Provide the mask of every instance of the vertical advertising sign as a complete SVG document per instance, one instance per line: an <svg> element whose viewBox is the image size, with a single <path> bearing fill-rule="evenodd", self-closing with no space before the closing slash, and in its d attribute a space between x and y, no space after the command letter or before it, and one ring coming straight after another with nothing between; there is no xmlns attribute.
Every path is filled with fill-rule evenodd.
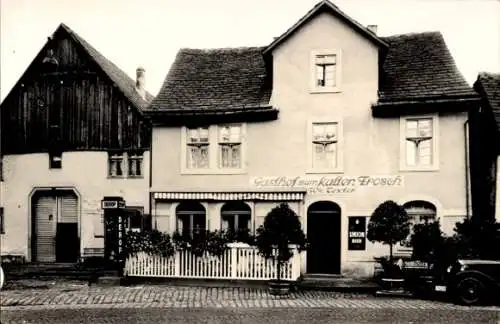
<svg viewBox="0 0 500 324"><path fill-rule="evenodd" d="M348 250L366 250L366 217L360 216L350 216L348 222Z"/></svg>

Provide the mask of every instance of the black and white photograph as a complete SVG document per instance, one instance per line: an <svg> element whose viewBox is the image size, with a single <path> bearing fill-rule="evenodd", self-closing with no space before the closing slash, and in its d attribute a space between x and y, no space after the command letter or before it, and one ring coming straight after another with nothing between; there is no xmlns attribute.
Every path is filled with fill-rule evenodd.
<svg viewBox="0 0 500 324"><path fill-rule="evenodd" d="M500 0L82 0L0 0L0 323L46 324L87 323L209 323L282 324L315 323L500 323Z"/></svg>

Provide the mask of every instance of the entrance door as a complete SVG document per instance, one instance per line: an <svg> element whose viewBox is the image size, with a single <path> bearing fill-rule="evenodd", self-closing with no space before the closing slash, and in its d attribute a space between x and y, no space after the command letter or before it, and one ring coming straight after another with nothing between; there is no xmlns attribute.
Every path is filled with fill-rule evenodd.
<svg viewBox="0 0 500 324"><path fill-rule="evenodd" d="M325 201L313 203L309 208L307 215L307 236L310 244L307 253L307 273L336 274L340 274L341 268L341 213L340 208L336 203Z"/></svg>
<svg viewBox="0 0 500 324"><path fill-rule="evenodd" d="M37 262L49 263L56 262L76 262L79 254L78 214L78 199L73 191L42 191L34 195L33 200L33 227L32 236L33 260Z"/></svg>
<svg viewBox="0 0 500 324"><path fill-rule="evenodd" d="M35 261L40 262L56 262L56 255L55 251L56 247L57 211L56 197L48 195L46 196L39 196L36 201L34 215L34 227L33 236Z"/></svg>

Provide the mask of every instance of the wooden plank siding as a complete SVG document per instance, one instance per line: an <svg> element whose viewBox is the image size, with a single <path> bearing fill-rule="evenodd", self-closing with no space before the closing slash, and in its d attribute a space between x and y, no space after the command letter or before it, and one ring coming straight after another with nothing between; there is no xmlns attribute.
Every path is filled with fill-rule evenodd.
<svg viewBox="0 0 500 324"><path fill-rule="evenodd" d="M54 141L59 141L64 151L130 149L148 149L150 145L150 125L140 112L91 58L70 36L61 31L55 33L53 39L47 43L1 105L2 155L43 152L47 152ZM52 48L59 63L58 68L48 68L42 62L47 53L47 48Z"/></svg>

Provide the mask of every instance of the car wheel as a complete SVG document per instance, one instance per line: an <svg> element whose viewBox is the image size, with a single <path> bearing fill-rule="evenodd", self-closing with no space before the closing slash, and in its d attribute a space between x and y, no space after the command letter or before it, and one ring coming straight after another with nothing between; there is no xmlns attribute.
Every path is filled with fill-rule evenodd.
<svg viewBox="0 0 500 324"><path fill-rule="evenodd" d="M476 305L483 301L484 294L485 288L484 284L479 280L473 277L467 277L460 280L457 285L455 291L458 302L464 305Z"/></svg>

